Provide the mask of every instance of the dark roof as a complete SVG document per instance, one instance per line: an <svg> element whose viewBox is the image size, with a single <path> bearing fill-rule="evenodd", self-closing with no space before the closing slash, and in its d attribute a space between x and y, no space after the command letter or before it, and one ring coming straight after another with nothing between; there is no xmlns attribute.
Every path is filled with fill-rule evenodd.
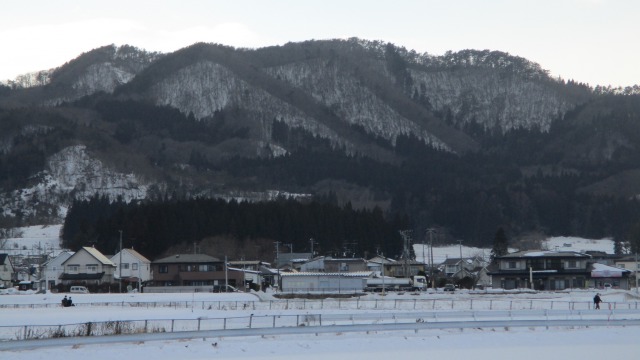
<svg viewBox="0 0 640 360"><path fill-rule="evenodd" d="M0 254L0 265L2 265L6 264L6 262L8 258L8 254L4 253L2 254Z"/></svg>
<svg viewBox="0 0 640 360"><path fill-rule="evenodd" d="M587 254L571 251L559 251L537 250L529 250L525 251L521 251L505 255L499 257L499 259L522 258L591 258L591 256Z"/></svg>
<svg viewBox="0 0 640 360"><path fill-rule="evenodd" d="M448 258L441 264L448 265L455 265L464 260L465 259L457 258Z"/></svg>
<svg viewBox="0 0 640 360"><path fill-rule="evenodd" d="M221 260L217 258L204 254L178 254L171 256L153 261L154 264L163 263L167 264L170 263L202 263L221 262Z"/></svg>
<svg viewBox="0 0 640 360"><path fill-rule="evenodd" d="M101 272L102 273L93 273L89 274L87 273L73 274L63 273L60 277L61 280L101 280L105 273Z"/></svg>

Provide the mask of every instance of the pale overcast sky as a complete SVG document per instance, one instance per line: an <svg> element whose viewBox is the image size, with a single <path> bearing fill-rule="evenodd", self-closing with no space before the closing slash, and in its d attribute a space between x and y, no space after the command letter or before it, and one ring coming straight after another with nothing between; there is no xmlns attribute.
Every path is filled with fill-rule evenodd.
<svg viewBox="0 0 640 360"><path fill-rule="evenodd" d="M260 47L307 40L357 37L365 39L386 41L420 52L441 55L447 50L478 49L500 50L538 63L553 75L595 85L627 86L640 83L640 1L634 0L323 0L114 0L104 1L82 0L9 0L2 2L0 14L0 80L13 79L19 74L57 67L91 49L110 44L128 44L151 51L170 52L197 42L219 43L236 47Z"/></svg>

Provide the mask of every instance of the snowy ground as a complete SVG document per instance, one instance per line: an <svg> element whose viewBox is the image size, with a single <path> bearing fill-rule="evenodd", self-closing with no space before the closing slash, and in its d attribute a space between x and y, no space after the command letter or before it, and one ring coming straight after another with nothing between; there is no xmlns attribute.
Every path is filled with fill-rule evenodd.
<svg viewBox="0 0 640 360"><path fill-rule="evenodd" d="M637 340L640 336L640 327L595 327L587 328L559 329L526 328L455 330L427 330L416 333L409 331L249 337L203 338L188 340L169 340L99 345L73 345L30 350L0 352L0 359L22 359L111 360L118 357L162 359L299 359L347 359L351 360L405 358L488 359L492 360L516 356L519 360L539 359L542 354L551 359L632 358L638 351ZM137 309L125 309L118 307L96 307L81 306L74 308L0 308L0 325L75 323L108 319L117 320L136 318L196 318L200 316L241 316L250 313L243 310L202 310L185 308ZM254 301L257 295L241 294L104 294L72 295L77 303L131 301L185 301L221 300ZM505 299L552 299L556 301L590 301L593 295L591 291L568 293L550 293L475 295L462 293L448 296L461 301L469 301L475 296L499 296ZM0 305L13 304L58 304L63 294L34 294L30 295L0 295ZM605 295L605 301L624 302L635 298L633 293L612 292ZM410 295L386 295L400 300ZM264 301L271 298L269 294L260 294ZM441 296L433 293L425 296ZM323 310L328 313L336 311Z"/></svg>

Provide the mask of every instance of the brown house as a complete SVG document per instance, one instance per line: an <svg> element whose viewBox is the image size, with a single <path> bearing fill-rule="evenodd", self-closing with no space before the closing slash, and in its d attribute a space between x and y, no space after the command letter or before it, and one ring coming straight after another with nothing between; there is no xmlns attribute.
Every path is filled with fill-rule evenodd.
<svg viewBox="0 0 640 360"><path fill-rule="evenodd" d="M225 271L224 261L214 257L204 254L178 254L151 262L152 280L151 286L192 286L196 287L219 285L225 284L227 279L230 286L238 286L242 284L242 273L235 271Z"/></svg>

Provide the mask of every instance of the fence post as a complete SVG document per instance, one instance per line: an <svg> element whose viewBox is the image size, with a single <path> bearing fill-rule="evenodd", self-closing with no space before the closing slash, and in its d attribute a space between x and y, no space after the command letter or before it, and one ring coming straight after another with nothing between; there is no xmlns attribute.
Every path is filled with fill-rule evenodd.
<svg viewBox="0 0 640 360"><path fill-rule="evenodd" d="M197 321L198 327L197 325L197 330L200 331L201 320L202 319L198 318L198 323Z"/></svg>
<svg viewBox="0 0 640 360"><path fill-rule="evenodd" d="M249 325L250 330L252 328L252 324L253 314L250 314Z"/></svg>
<svg viewBox="0 0 640 360"><path fill-rule="evenodd" d="M226 326L227 322L227 318L225 316L223 323L223 329L226 330L227 328L227 324Z"/></svg>
<svg viewBox="0 0 640 360"><path fill-rule="evenodd" d="M299 326L299 315L296 315L296 326Z"/></svg>
<svg viewBox="0 0 640 360"><path fill-rule="evenodd" d="M172 319L171 322L171 332L175 331L174 330L174 321L176 320Z"/></svg>

